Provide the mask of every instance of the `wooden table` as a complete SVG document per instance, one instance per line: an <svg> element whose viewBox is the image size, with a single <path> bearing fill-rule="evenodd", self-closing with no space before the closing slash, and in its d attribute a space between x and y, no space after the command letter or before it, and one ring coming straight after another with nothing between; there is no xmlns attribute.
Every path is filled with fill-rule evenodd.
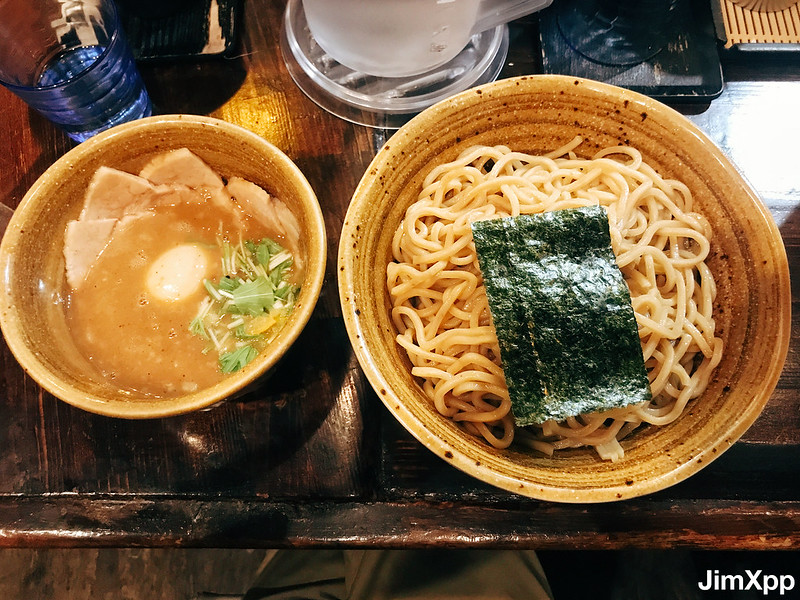
<svg viewBox="0 0 800 600"><path fill-rule="evenodd" d="M329 233L329 263L323 294L311 322L272 378L245 397L202 412L154 421L122 421L88 414L54 399L24 374L3 343L0 349L0 546L286 547L291 546L412 547L449 546L557 548L687 547L702 548L800 548L800 344L794 327L789 357L780 382L760 420L729 451L690 480L653 495L619 503L595 505L563 505L527 499L489 487L458 472L418 444L389 416L367 383L351 349L340 314L335 265L339 232L349 200L377 147L390 133L352 125L327 114L303 96L286 72L277 44L283 2L246 2L240 52L228 59L145 65L142 69L158 111L207 114L245 126L276 144L295 160L317 192ZM680 107L732 157L766 201L783 233L794 275L800 267L800 165L796 143L800 136L800 66L795 58L751 55L726 58L724 93L713 102ZM36 178L73 143L5 90L0 90L0 132L5 144L0 156L0 200L13 209ZM518 25L504 76L537 72L536 20Z"/></svg>

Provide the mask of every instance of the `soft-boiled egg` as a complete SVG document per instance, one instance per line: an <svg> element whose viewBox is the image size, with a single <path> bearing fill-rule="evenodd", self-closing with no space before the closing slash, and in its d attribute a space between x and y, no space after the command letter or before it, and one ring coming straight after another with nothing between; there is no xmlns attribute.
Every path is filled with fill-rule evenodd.
<svg viewBox="0 0 800 600"><path fill-rule="evenodd" d="M193 295L202 285L208 269L208 259L206 251L197 244L182 244L164 252L151 264L147 274L147 289L156 298L163 301L176 302L183 300Z"/></svg>

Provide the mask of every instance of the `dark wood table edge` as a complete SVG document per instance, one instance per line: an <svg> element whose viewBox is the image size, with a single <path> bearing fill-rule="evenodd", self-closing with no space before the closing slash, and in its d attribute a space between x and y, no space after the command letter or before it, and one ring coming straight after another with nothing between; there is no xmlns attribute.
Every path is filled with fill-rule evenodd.
<svg viewBox="0 0 800 600"><path fill-rule="evenodd" d="M112 496L88 498L65 495L44 499L15 496L0 498L0 547L116 547L271 548L298 547L415 548L449 547L559 549L687 548L692 549L787 550L800 549L800 501L770 501L642 499L598 505L570 505L531 501L502 507L450 502L366 502L358 500L290 502L256 498L238 499Z"/></svg>

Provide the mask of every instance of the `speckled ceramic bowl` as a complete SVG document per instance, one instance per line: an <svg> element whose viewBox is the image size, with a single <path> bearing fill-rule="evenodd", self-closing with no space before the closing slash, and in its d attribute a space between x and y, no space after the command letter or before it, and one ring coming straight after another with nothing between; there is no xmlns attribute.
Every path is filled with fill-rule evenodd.
<svg viewBox="0 0 800 600"><path fill-rule="evenodd" d="M462 93L423 112L392 136L376 157L358 186L346 217L339 248L340 296L347 328L359 360L370 381L389 411L423 444L452 465L488 483L522 495L561 502L604 502L647 494L679 482L704 467L732 445L758 417L778 380L787 352L790 330L790 292L787 260L780 234L767 209L724 154L686 118L664 105L639 94L604 84L562 76L532 76L500 81ZM696 210L705 214L714 227L712 258L708 259L719 289L714 312L718 334L724 339L725 354L708 389L674 423L661 427L642 427L622 442L625 458L615 463L601 461L591 449L560 451L551 458L520 448L494 450L439 415L410 374L410 360L395 341L396 331L390 319L385 273L392 236L407 207L417 198L423 178L433 166L451 160L471 144L499 144L530 153L547 153L571 140L577 133L585 137L584 147L626 144L636 147L661 174L685 181L696 199Z"/></svg>
<svg viewBox="0 0 800 600"><path fill-rule="evenodd" d="M277 148L249 130L220 120L198 116L172 115L147 118L110 129L75 147L47 169L26 194L12 218L0 246L1 289L0 294L0 326L11 351L25 370L46 390L70 404L95 413L124 418L146 418L173 415L207 407L241 391L268 372L292 344L307 323L320 294L326 263L326 236L322 213L312 188L294 163ZM260 185L285 202L297 216L304 234L306 262L302 290L291 318L271 346L246 367L209 388L176 398L144 399L122 394L108 381L98 376L75 349L61 307L57 301L64 289L64 261L62 255L65 224L79 214L89 180L100 165L136 172L152 154L186 146L224 177L240 176Z"/></svg>

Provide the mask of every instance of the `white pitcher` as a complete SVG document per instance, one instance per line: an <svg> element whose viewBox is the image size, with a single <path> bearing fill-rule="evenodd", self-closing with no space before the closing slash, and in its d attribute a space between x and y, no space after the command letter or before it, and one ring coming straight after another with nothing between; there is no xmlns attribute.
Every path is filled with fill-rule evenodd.
<svg viewBox="0 0 800 600"><path fill-rule="evenodd" d="M321 48L336 61L354 70L381 77L405 77L424 73L450 61L467 45L472 35L508 22L546 7L553 0L301 0L310 31Z"/></svg>

